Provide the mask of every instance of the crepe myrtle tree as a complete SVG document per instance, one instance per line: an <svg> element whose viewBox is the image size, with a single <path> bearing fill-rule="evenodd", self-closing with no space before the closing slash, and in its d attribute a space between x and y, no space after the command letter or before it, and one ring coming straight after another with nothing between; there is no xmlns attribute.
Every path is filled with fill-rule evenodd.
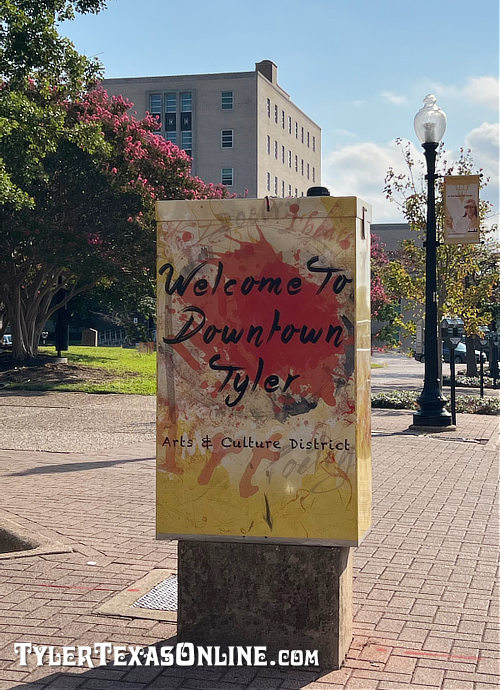
<svg viewBox="0 0 500 690"><path fill-rule="evenodd" d="M13 337L13 358L20 360L36 356L40 334L47 319L76 295L89 290L103 278L117 285L128 282L145 284L153 280L155 260L155 237L154 204L156 199L187 199L222 198L227 194L224 187L205 183L190 174L190 159L184 151L154 133L158 123L149 115L139 121L126 113L132 104L121 97L109 98L105 90L97 89L78 99L65 99L59 104L58 117L63 113L61 133L56 146L40 160L38 172L24 188L33 203L5 206L2 211L2 231L5 250L0 257L0 297L6 307ZM66 291L59 302L61 287Z"/></svg>
<svg viewBox="0 0 500 690"><path fill-rule="evenodd" d="M398 345L401 323L400 316L399 299L390 289L387 283L386 274L389 268L390 259L386 251L386 246L376 234L372 234L370 260L371 272L370 295L372 320L376 320L381 324L379 330L372 335L379 343L392 346Z"/></svg>

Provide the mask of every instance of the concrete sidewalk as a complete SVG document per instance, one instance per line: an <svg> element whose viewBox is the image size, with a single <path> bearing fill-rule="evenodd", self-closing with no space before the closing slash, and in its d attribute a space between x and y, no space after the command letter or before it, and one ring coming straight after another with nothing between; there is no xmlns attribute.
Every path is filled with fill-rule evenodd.
<svg viewBox="0 0 500 690"><path fill-rule="evenodd" d="M433 434L409 433L410 411L373 411L373 528L355 554L354 607L354 637L345 666L340 671L318 672L313 669L150 667L57 668L48 666L21 668L14 654L14 641L45 645L87 645L100 642L146 645L175 642L176 625L162 621L99 615L95 610L114 594L128 588L154 568L176 568L176 543L154 541L154 400L137 396L87 396L83 394L0 394L0 433L1 515L51 542L61 544L72 551L0 560L0 687L100 690L156 688L233 690L361 688L365 689L430 688L497 689L499 682L499 613L495 587L499 538L497 493L498 479L498 418L458 414L458 431ZM55 424L54 409L61 423Z"/></svg>

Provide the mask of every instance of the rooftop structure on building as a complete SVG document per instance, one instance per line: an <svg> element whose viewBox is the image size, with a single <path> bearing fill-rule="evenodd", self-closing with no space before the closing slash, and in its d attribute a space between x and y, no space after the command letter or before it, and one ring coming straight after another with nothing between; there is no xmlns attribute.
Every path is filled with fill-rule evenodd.
<svg viewBox="0 0 500 690"><path fill-rule="evenodd" d="M159 122L158 133L185 150L192 158L192 173L207 182L226 184L232 193L252 198L305 196L308 188L321 184L321 129L293 103L290 97L277 83L277 66L267 59L257 63L254 71L211 74L105 79L103 85L110 95L122 95L134 104L130 111L142 117L148 112L156 116Z"/></svg>

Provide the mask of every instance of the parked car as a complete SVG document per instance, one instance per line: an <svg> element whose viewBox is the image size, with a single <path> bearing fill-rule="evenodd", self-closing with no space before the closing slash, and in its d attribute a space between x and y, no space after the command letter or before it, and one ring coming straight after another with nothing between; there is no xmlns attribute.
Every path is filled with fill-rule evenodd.
<svg viewBox="0 0 500 690"><path fill-rule="evenodd" d="M2 338L2 345L12 346L12 335L10 334L4 334Z"/></svg>
<svg viewBox="0 0 500 690"><path fill-rule="evenodd" d="M466 347L465 343L461 342L457 345L454 351L454 359L455 363L464 364L466 363ZM443 360L448 363L450 362L450 351L444 342L443 344ZM481 356L484 363L486 360L486 356L484 352L480 352L479 350L475 350L476 362L480 363L480 358Z"/></svg>

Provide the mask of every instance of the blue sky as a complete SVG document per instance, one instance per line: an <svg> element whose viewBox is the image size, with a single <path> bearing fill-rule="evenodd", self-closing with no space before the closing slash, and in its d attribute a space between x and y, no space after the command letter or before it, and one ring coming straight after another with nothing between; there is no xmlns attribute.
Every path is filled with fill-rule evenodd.
<svg viewBox="0 0 500 690"><path fill-rule="evenodd" d="M144 76L254 70L256 62L268 58L278 65L278 81L295 103L322 127L322 180L334 195L358 195L373 205L373 222L403 222L397 206L384 201L384 175L389 165L402 170L401 157L393 141L398 137L412 141L417 159L423 159L412 121L426 94L433 91L449 120L444 138L448 160L454 160L460 147L471 147L476 166L492 179L482 194L496 205L489 222L498 222L498 142L498 78L499 40L498 1L484 0L476 4L459 0L294 0L284 0L243 2L223 0L214 3L198 0L183 3L172 0L109 0L107 9L97 15L82 16L61 26L61 33L71 38L80 52L100 58L107 77Z"/></svg>

